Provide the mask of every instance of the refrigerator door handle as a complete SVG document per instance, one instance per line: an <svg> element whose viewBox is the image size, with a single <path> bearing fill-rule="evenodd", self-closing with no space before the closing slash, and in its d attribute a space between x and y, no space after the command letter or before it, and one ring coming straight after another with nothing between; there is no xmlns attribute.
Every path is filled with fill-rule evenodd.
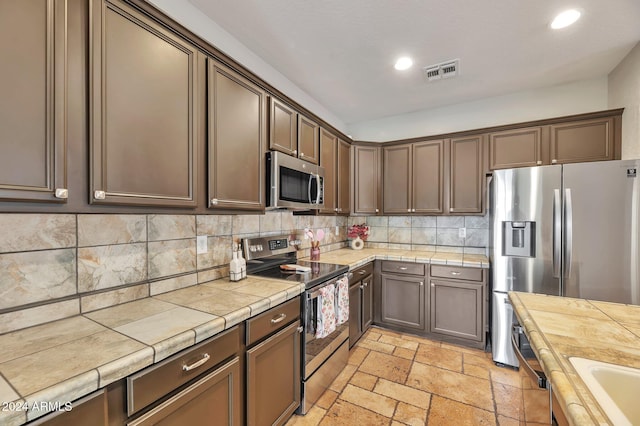
<svg viewBox="0 0 640 426"><path fill-rule="evenodd" d="M561 218L561 210L560 206L561 202L560 191L559 189L554 189L553 208L553 229L552 233L553 247L553 260L552 264L553 270L553 278L560 278L561 250L561 225L562 227Z"/></svg>
<svg viewBox="0 0 640 426"><path fill-rule="evenodd" d="M572 215L572 194L570 188L565 188L564 207L564 218L565 222L564 235L564 262L563 264L564 268L563 278L570 278L571 274L572 254Z"/></svg>

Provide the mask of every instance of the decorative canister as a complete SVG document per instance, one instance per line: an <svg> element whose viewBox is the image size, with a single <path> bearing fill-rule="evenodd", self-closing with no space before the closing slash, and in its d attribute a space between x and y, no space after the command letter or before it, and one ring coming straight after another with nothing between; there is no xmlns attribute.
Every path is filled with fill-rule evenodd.
<svg viewBox="0 0 640 426"><path fill-rule="evenodd" d="M364 242L358 235L355 239L351 240L350 245L351 248L355 250L359 250L363 249L364 245Z"/></svg>

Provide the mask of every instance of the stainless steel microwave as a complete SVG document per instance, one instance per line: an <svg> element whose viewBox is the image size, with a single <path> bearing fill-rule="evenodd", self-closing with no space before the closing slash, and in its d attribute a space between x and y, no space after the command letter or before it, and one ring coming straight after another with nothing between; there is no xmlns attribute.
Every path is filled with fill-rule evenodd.
<svg viewBox="0 0 640 426"><path fill-rule="evenodd" d="M266 163L267 207L271 209L282 208L302 210L319 209L324 207L324 168L318 166L308 162L279 152L271 151L266 154Z"/></svg>

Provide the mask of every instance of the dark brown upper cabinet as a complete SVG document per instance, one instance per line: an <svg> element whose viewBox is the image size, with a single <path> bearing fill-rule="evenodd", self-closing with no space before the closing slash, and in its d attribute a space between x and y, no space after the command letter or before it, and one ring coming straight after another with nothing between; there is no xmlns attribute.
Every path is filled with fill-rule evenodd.
<svg viewBox="0 0 640 426"><path fill-rule="evenodd" d="M269 147L272 150L276 150L305 160L314 164L319 164L319 149L318 145L319 131L319 124L298 113L292 108L275 98L270 97L270 124Z"/></svg>
<svg viewBox="0 0 640 426"><path fill-rule="evenodd" d="M383 149L383 214L405 214L411 212L412 162L412 146L410 144L385 147Z"/></svg>
<svg viewBox="0 0 640 426"><path fill-rule="evenodd" d="M93 0L90 4L92 41L90 56L91 66L90 85L90 146L91 150L90 183L90 203L107 204L196 207L198 138L197 124L198 111L197 92L205 89L198 81L198 68L204 66L202 55L190 44L120 0Z"/></svg>
<svg viewBox="0 0 640 426"><path fill-rule="evenodd" d="M550 125L551 164L610 160L614 159L614 117L604 117L596 119L579 121Z"/></svg>
<svg viewBox="0 0 640 426"><path fill-rule="evenodd" d="M414 143L412 148L413 152L413 164L412 169L413 173L412 186L412 213L422 213L435 214L444 212L444 193L445 185L444 181L445 165L445 140L436 140L430 141Z"/></svg>
<svg viewBox="0 0 640 426"><path fill-rule="evenodd" d="M345 141L341 140L338 140L337 147L337 163L336 161L337 179L336 185L337 191L337 214L349 215L350 211L350 174L351 152L351 145Z"/></svg>
<svg viewBox="0 0 640 426"><path fill-rule="evenodd" d="M479 135L450 139L450 167L449 190L449 213L456 214L483 213L483 191L484 187L483 152L484 135Z"/></svg>
<svg viewBox="0 0 640 426"><path fill-rule="evenodd" d="M344 141L338 139L338 137L326 129L320 128L320 165L324 170L324 208L319 210L320 213L327 214L348 214L350 210L349 206L350 200L350 144Z"/></svg>
<svg viewBox="0 0 640 426"><path fill-rule="evenodd" d="M519 167L535 166L543 164L542 141L543 132L541 127L533 127L529 128L516 129L489 134L489 168L492 170Z"/></svg>
<svg viewBox="0 0 640 426"><path fill-rule="evenodd" d="M266 128L266 94L262 89L230 69L209 58L208 63L208 118L209 192L208 196L209 207L246 210L264 210L265 206L264 181L264 151L267 133Z"/></svg>
<svg viewBox="0 0 640 426"><path fill-rule="evenodd" d="M0 109L0 128L2 132L2 143L0 147L0 200L58 202L64 202L67 198L67 80L67 32L66 23L67 1L42 0L38 1L0 1L0 49L2 56L0 67L0 91L2 98Z"/></svg>
<svg viewBox="0 0 640 426"><path fill-rule="evenodd" d="M380 147L366 146L354 146L353 174L354 178L353 211L354 214L361 214L374 215L380 213L380 180L381 176L380 163Z"/></svg>
<svg viewBox="0 0 640 426"><path fill-rule="evenodd" d="M383 148L384 185L383 190L383 213L388 214L429 213L444 213L444 180L445 140L436 140L403 145L392 146Z"/></svg>

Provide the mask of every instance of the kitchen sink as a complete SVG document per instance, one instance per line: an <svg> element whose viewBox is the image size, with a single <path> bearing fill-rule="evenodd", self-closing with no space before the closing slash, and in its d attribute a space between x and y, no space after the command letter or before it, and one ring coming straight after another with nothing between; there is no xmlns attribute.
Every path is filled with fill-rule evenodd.
<svg viewBox="0 0 640 426"><path fill-rule="evenodd" d="M614 425L640 425L640 405L637 400L640 394L640 369L632 368L583 358L570 356L569 360L598 403Z"/></svg>

